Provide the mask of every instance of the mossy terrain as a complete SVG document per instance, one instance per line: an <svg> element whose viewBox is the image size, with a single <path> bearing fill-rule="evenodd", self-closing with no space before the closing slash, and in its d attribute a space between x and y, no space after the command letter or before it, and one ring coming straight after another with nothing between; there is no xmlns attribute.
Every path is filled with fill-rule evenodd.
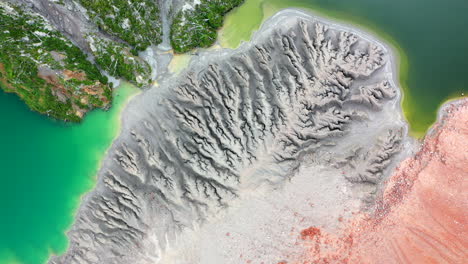
<svg viewBox="0 0 468 264"><path fill-rule="evenodd" d="M140 87L149 83L150 79L151 68L144 60L139 57L132 55L129 47L123 44L104 39L100 39L93 36L87 36L91 44L91 49L95 58L96 64L100 66L102 70L106 71L109 75L124 79Z"/></svg>
<svg viewBox="0 0 468 264"><path fill-rule="evenodd" d="M112 98L112 92L106 77L102 75L97 67L87 60L86 55L47 23L43 17L26 12L15 6L5 3L0 3L0 87L6 91L16 93L31 109L58 119L76 122L80 121L86 112L97 107L104 108L110 105Z"/></svg>
<svg viewBox="0 0 468 264"><path fill-rule="evenodd" d="M171 27L171 44L175 52L180 53L187 52L195 48L200 47L206 48L214 44L217 37L217 30L222 26L225 14L242 3L244 0L201 0L200 4L191 9L181 10L176 16Z"/></svg>
<svg viewBox="0 0 468 264"><path fill-rule="evenodd" d="M155 0L96 0L90 1L80 0L81 5L86 9L87 14L101 31L93 31L82 37L87 38L88 48L86 52L90 51L94 58L94 63L89 61L86 54L54 28L41 16L11 4L0 2L0 86L4 91L16 93L33 110L61 120L79 122L89 110L97 107L104 108L110 105L112 98L112 88L107 79L100 70L114 77L124 79L140 87L151 82L151 68L148 63L138 56L138 52L145 50L148 46L162 43L162 29L160 11ZM176 16L171 27L171 43L176 53L183 53L199 47L209 47L216 41L217 31L223 24L224 15L235 7L241 4L244 0L200 0L191 8L184 7Z"/></svg>
<svg viewBox="0 0 468 264"><path fill-rule="evenodd" d="M162 39L162 29L159 9L154 0L80 0L81 5L87 9L90 17L97 25L100 29L111 35L119 38L134 48L133 53L144 50L149 46L161 43Z"/></svg>

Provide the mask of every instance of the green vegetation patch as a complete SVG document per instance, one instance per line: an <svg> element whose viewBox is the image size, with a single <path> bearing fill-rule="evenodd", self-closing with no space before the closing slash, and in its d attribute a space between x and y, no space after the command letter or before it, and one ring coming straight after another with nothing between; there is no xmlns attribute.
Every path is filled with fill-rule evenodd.
<svg viewBox="0 0 468 264"><path fill-rule="evenodd" d="M80 0L81 5L87 9L90 17L98 26L98 27L106 32L123 40L135 48L135 52L145 50L148 46L160 44L162 40L162 29L160 16L160 12L155 0Z"/></svg>
<svg viewBox="0 0 468 264"><path fill-rule="evenodd" d="M107 78L101 74L98 68L89 62L81 50L66 39L40 16L28 13L15 6L0 2L0 87L8 92L13 92L19 95L31 109L58 119L77 122L81 120L86 112L96 107L108 107L112 99L111 87L107 83Z"/></svg>
<svg viewBox="0 0 468 264"><path fill-rule="evenodd" d="M91 44L91 49L95 58L95 62L110 75L120 78L123 78L132 83L140 87L149 83L151 70L149 65L142 59L132 55L130 49L125 45L107 40L97 38L92 36L87 36Z"/></svg>
<svg viewBox="0 0 468 264"><path fill-rule="evenodd" d="M222 26L225 14L242 3L244 0L201 0L201 3L190 9L181 10L176 16L171 27L171 44L175 52L180 53L186 52L198 47L208 48L215 43L217 36L217 30Z"/></svg>

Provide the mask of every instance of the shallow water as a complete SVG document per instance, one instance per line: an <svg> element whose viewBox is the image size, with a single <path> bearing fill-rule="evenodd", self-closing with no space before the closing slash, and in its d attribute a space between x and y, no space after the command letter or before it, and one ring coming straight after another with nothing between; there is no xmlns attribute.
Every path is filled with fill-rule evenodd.
<svg viewBox="0 0 468 264"><path fill-rule="evenodd" d="M401 57L400 82L404 90L403 108L405 115L411 126L412 135L421 136L435 120L438 107L448 99L468 94L468 35L465 30L468 26L468 17L465 13L468 9L468 0L450 0L446 1L434 0L396 0L390 1L372 0L247 0L245 4L227 16L225 26L221 31L221 44L226 47L237 47L241 41L249 39L253 31L257 29L263 20L282 8L295 7L311 10L316 13L345 22L349 22L360 26L393 45L399 52Z"/></svg>
<svg viewBox="0 0 468 264"><path fill-rule="evenodd" d="M73 220L73 213L79 204L80 196L93 187L100 160L118 132L119 113L127 98L138 91L130 86L123 86L118 90L114 106L107 112L98 110L90 113L81 125L72 125L54 121L31 111L14 95L0 92L0 115L1 121L0 152L0 182L0 263L40 263L46 261L50 254L65 251L67 244L65 232ZM362 26L394 45L399 50L402 60L400 80L405 90L404 111L414 134L421 135L435 119L437 107L448 98L468 94L468 35L466 31L468 24L468 1L462 0L439 1L435 0L395 0L391 1L369 0L246 0L245 4L230 14L226 20L226 25L221 32L221 45L234 48L243 40L248 40L264 19L280 9L287 7L309 8L327 16Z"/></svg>
<svg viewBox="0 0 468 264"><path fill-rule="evenodd" d="M80 195L92 188L95 182L95 177L101 158L118 132L119 124L119 113L128 98L139 90L129 85L123 85L117 89L113 106L108 112L97 110L90 113L82 124L73 125L55 121L31 111L14 95L0 91L0 116L2 123L0 131L0 165L1 169L0 202L1 215L0 220L0 263L38 263L45 262L50 254L64 251L67 246L66 232L73 220L73 213L79 204Z"/></svg>

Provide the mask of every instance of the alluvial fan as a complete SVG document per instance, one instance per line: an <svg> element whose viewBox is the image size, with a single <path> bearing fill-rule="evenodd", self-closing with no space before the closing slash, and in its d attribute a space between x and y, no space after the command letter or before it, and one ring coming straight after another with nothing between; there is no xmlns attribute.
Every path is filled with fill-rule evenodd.
<svg viewBox="0 0 468 264"><path fill-rule="evenodd" d="M130 103L123 116L124 129L110 150L100 172L97 188L85 197L69 235L71 242L69 250L63 255L52 259L50 263L157 263L166 250L182 231L203 224L244 194L258 189L283 183L294 174L304 160L314 158L351 172L344 177L358 184L378 185L399 149L405 132L404 122L399 122L399 92L393 81L391 58L386 47L362 33L323 21L295 11L283 11L265 24L252 41L235 50L203 52L185 73L145 92ZM322 155L325 151L336 154L326 158ZM352 141L356 134L362 139L358 142Z"/></svg>

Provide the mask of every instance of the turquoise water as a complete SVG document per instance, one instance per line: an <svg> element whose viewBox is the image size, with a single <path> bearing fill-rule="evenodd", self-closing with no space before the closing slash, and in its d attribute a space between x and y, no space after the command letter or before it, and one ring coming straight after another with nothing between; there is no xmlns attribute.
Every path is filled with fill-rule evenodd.
<svg viewBox="0 0 468 264"><path fill-rule="evenodd" d="M112 109L108 112L97 110L88 115L82 124L72 125L54 121L32 112L14 95L0 92L0 116L2 123L0 131L0 180L0 263L42 263L52 254L65 251L67 245L66 232L73 220L73 214L79 203L80 196L93 187L99 161L118 132L119 112L127 99L137 90L129 86L123 86L118 92ZM434 120L436 111L440 104L449 98L458 96L463 92L468 95L468 17L468 0L391 0L247 0L245 4L228 16L225 27L221 33L221 44L234 47L242 40L247 40L265 17L284 7L310 8L328 16L360 25L369 29L396 46L402 58L401 81L405 89L404 110L414 132L422 134Z"/></svg>
<svg viewBox="0 0 468 264"><path fill-rule="evenodd" d="M74 125L54 121L31 111L15 95L0 92L0 116L2 123L0 131L0 165L1 169L0 202L1 215L0 220L0 263L44 263L50 254L64 251L67 246L66 232L73 220L73 214L79 203L80 196L91 188L95 182L95 175L101 158L118 131L119 125L119 113L126 100L138 90L128 85L117 89L114 105L110 111L106 112L99 110L90 113L82 124Z"/></svg>
<svg viewBox="0 0 468 264"><path fill-rule="evenodd" d="M413 135L422 136L429 127L435 120L437 111L440 105L448 99L468 94L468 1L464 0L347 0L246 0L245 4L227 16L225 28L221 32L221 42L224 46L235 47L243 40L248 40L254 30L258 28L262 20L279 10L288 7L294 7L308 9L325 16L358 25L370 31L391 44L399 51L402 62L400 69L400 82L403 87L405 97L403 103L405 115L410 124Z"/></svg>

